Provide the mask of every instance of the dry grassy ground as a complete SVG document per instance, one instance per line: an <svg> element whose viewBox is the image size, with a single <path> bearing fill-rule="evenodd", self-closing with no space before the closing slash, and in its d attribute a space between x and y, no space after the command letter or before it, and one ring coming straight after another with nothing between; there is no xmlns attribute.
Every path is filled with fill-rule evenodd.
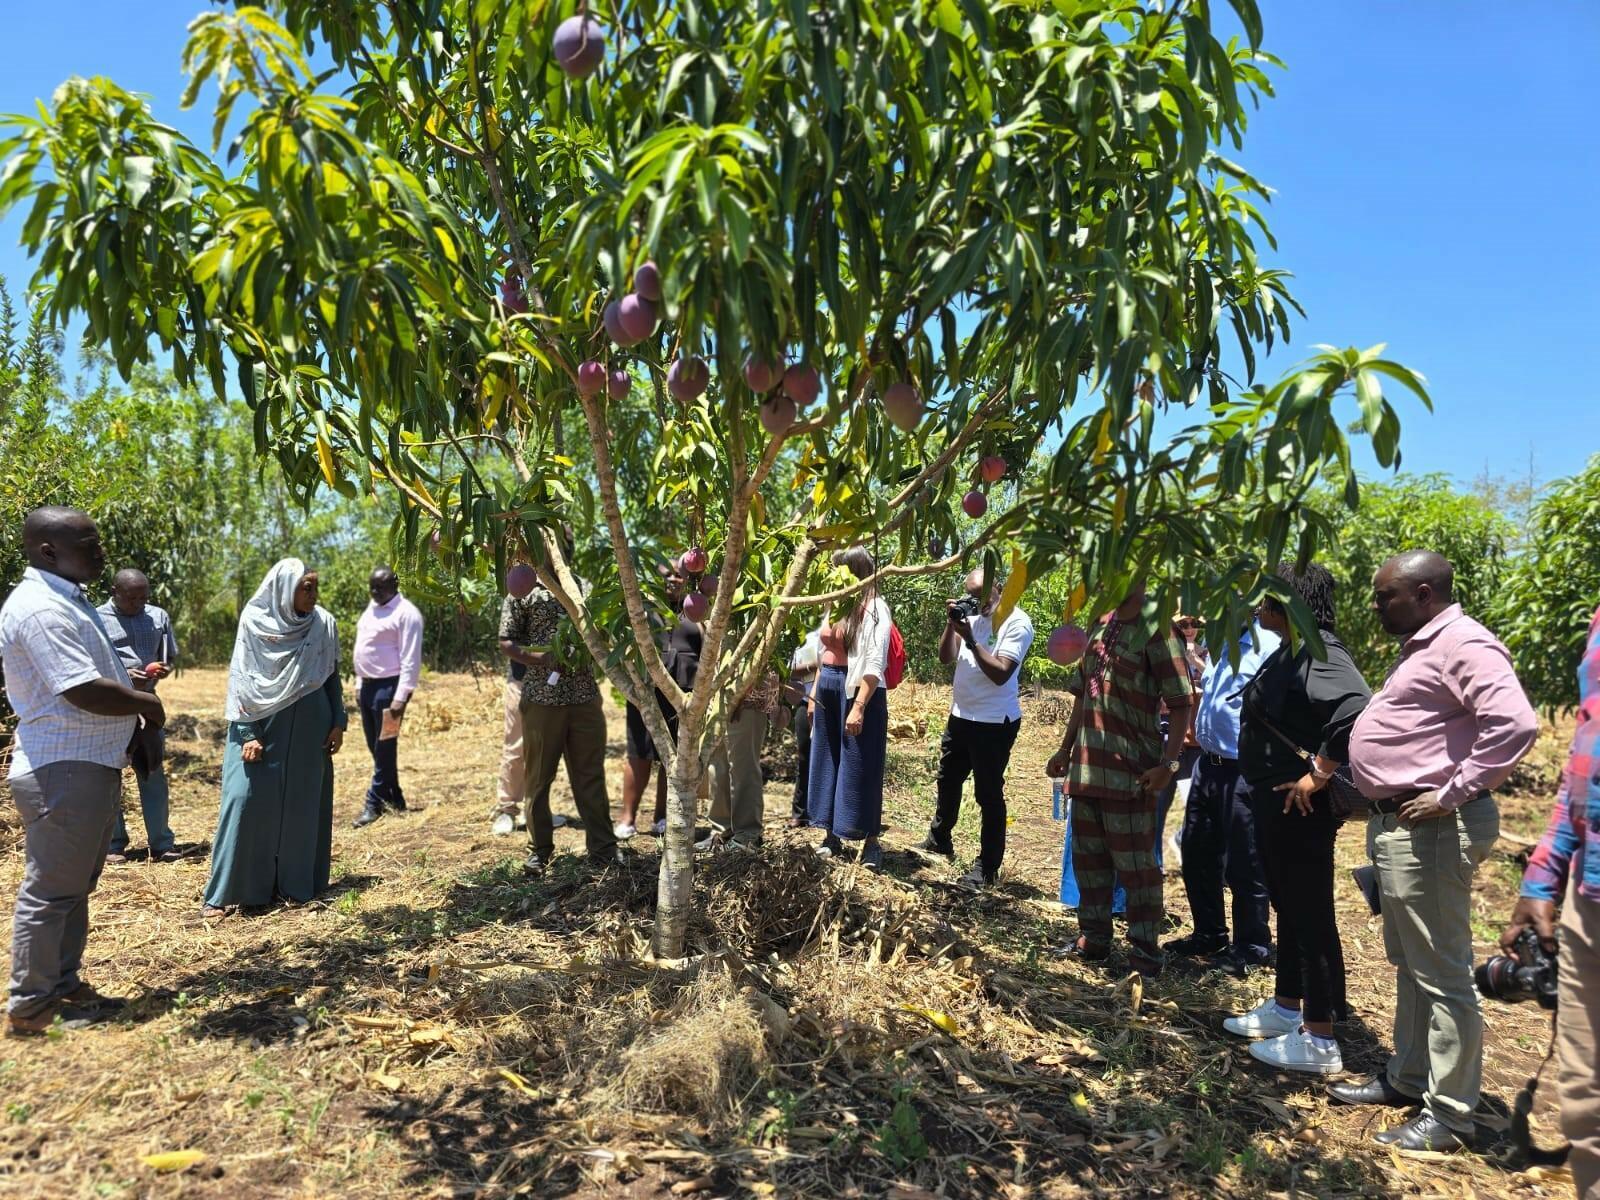
<svg viewBox="0 0 1600 1200"><path fill-rule="evenodd" d="M520 842L487 833L500 723L497 677L431 676L407 721L401 768L415 811L354 832L367 762L357 735L339 759L332 891L318 904L204 925L198 915L207 861L109 868L96 895L86 977L136 1002L116 1024L0 1045L0 1193L8 1197L731 1196L1513 1196L1569 1196L1562 1175L1510 1172L1478 1156L1400 1156L1367 1146L1384 1115L1328 1108L1316 1083L1273 1075L1217 1030L1222 1016L1253 1004L1271 982L1178 974L1143 983L1056 962L1046 951L1074 928L1055 900L1062 828L1051 820L1042 769L1065 714L1057 697L1033 699L1013 763L1011 844L1003 886L976 900L946 886L956 872L915 856L929 810L945 690L907 685L890 702L903 736L892 743L887 876L815 859L808 836L783 831L789 785L768 784L769 847L759 859L725 855L700 872L693 937L702 958L691 972L659 970L644 957L657 857L646 837L630 870L592 877L569 855L537 886L519 879ZM1345 877L1340 892L1355 1021L1344 1036L1347 1066L1362 1071L1381 1064L1392 1000L1378 927ZM1509 837L1482 873L1473 916L1481 952L1490 948L1513 899L1518 854L1541 825L1562 744L1552 734L1504 814ZM1490 1004L1486 1121L1495 1124L1544 1049L1548 1026L1538 1011ZM220 750L213 740L172 742L173 824L182 843L207 842L217 813ZM224 674L194 670L164 685L169 713L220 713ZM0 807L0 895L13 893L21 866L13 811ZM159 1174L142 1156L196 1149L204 1161ZM614 800L619 781L622 721L613 711L610 773ZM957 848L975 850L976 813L965 811ZM1340 852L1354 866L1364 839L1352 828ZM1180 882L1170 877L1169 908L1186 916ZM129 779L129 824L143 841ZM1537 1124L1553 1140L1547 1096Z"/></svg>

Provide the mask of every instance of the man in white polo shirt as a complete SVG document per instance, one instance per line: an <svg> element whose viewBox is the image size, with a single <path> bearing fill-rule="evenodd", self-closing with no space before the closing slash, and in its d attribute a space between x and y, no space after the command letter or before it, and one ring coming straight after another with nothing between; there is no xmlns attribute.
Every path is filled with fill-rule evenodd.
<svg viewBox="0 0 1600 1200"><path fill-rule="evenodd" d="M961 887L976 892L996 881L1004 854L1006 827L1004 779L1021 721L1017 674L1035 636L1032 621L1019 605L994 629L991 617L1001 594L998 580L984 598L982 570L973 570L965 580L966 599L951 601L939 649L941 663L955 663L951 711L942 739L937 784L937 809L922 850L954 859L953 835L966 779L971 774L981 815L980 854L970 872L959 881Z"/></svg>
<svg viewBox="0 0 1600 1200"><path fill-rule="evenodd" d="M8 1024L11 1034L43 1034L58 1016L70 1024L96 1020L121 1003L102 996L78 976L88 932L88 895L94 890L111 840L120 798L120 773L140 718L153 729L164 725L165 711L155 693L136 691L99 617L80 586L103 575L106 559L95 524L84 512L65 508L40 508L25 517L22 540L30 566L0 610L0 647L7 697L18 718L8 783L24 828L25 872L15 902Z"/></svg>

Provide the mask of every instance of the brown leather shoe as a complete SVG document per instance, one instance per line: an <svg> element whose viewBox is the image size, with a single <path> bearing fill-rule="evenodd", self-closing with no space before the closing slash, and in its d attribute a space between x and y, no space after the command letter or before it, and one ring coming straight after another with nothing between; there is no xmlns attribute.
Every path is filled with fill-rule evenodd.
<svg viewBox="0 0 1600 1200"><path fill-rule="evenodd" d="M81 1029L107 1020L110 1015L106 1009L81 1007L57 1000L52 1002L39 1012L25 1016L12 1013L7 1014L7 1031L10 1036L41 1036L49 1032L59 1018L64 1029Z"/></svg>
<svg viewBox="0 0 1600 1200"><path fill-rule="evenodd" d="M100 993L89 983L81 982L78 988L61 998L67 1005L87 1009L116 1010L126 1007L128 1001L124 998L106 996Z"/></svg>

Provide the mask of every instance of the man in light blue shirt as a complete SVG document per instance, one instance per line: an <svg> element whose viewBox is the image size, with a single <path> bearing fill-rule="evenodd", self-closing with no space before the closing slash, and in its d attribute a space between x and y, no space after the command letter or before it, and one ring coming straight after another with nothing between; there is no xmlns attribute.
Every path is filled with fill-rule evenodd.
<svg viewBox="0 0 1600 1200"><path fill-rule="evenodd" d="M1240 636L1236 668L1227 649L1219 650L1205 668L1193 732L1200 751L1188 796L1181 838L1183 878L1194 923L1193 932L1168 944L1166 950L1181 955L1212 958L1214 965L1242 974L1266 962L1271 952L1268 893L1250 805L1251 789L1238 768L1239 725L1245 687L1280 644L1276 636L1257 625ZM1230 939L1223 885L1232 892L1233 931Z"/></svg>

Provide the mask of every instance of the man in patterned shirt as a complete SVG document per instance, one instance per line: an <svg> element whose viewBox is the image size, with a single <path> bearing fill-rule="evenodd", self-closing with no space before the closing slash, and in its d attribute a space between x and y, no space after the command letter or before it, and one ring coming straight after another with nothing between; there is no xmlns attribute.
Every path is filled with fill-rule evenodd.
<svg viewBox="0 0 1600 1200"><path fill-rule="evenodd" d="M179 653L168 612L148 602L149 581L138 569L124 568L114 576L112 596L98 608L104 627L137 690L155 692L158 682L172 672ZM142 731L143 753L134 757L135 773L150 862L173 862L181 860L169 822L169 788L164 769L164 735L161 730ZM120 803L107 859L108 863L125 863L129 837Z"/></svg>
<svg viewBox="0 0 1600 1200"><path fill-rule="evenodd" d="M58 1016L69 1024L98 1020L121 1002L103 997L79 975L89 924L89 898L102 870L120 796L120 773L139 720L158 730L166 721L162 703L153 692L135 691L98 615L80 586L104 573L105 557L96 525L84 512L63 508L41 508L27 514L22 530L29 566L0 611L0 654L8 701L18 717L9 778L12 797L23 823L25 869L15 902L8 1025L12 1034L43 1034Z"/></svg>
<svg viewBox="0 0 1600 1200"><path fill-rule="evenodd" d="M1051 777L1067 776L1072 805L1073 869L1080 887L1079 936L1063 952L1090 961L1104 961L1110 950L1113 884L1119 879L1126 889L1130 966L1151 976L1161 972L1162 956L1158 941L1163 914L1162 875L1155 856L1159 797L1178 771L1193 697L1182 637L1170 625L1163 631L1145 610L1145 588L1137 584L1115 611L1095 629L1070 689L1076 699L1063 743L1046 768ZM1159 711L1163 700L1172 714L1164 744Z"/></svg>
<svg viewBox="0 0 1600 1200"><path fill-rule="evenodd" d="M607 737L606 723L596 679L590 669L559 659L555 643L568 618L559 601L544 586L536 586L525 599L507 598L499 633L501 649L509 659L524 666L522 708L526 781L523 804L531 850L524 867L531 876L541 877L554 851L550 790L560 763L564 758L569 781L585 833L586 848L591 861L602 866L619 864L620 856L611 821L604 766Z"/></svg>
<svg viewBox="0 0 1600 1200"><path fill-rule="evenodd" d="M1581 1200L1600 1200L1600 613L1597 609L1589 629L1587 647L1578 670L1578 723L1550 822L1524 873L1519 901L1501 941L1508 953L1523 930L1533 929L1548 952L1557 950L1557 907L1565 898L1560 917L1560 953L1557 1031L1561 1123L1572 1147L1569 1161Z"/></svg>

